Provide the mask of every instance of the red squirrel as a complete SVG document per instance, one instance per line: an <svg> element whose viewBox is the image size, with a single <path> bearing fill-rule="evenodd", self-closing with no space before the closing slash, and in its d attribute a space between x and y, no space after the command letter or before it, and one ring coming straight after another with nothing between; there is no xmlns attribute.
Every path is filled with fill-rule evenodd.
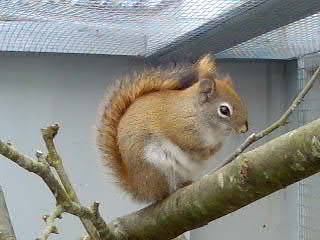
<svg viewBox="0 0 320 240"><path fill-rule="evenodd" d="M103 101L102 111L97 132L97 142L105 164L112 170L113 174L122 190L130 194L133 199L140 202L153 202L163 199L176 190L193 182L205 167L209 159L221 148L225 135L245 133L248 129L247 111L239 96L234 89L231 79L227 76L222 77L217 74L215 61L207 54L190 67L182 66L177 66L168 70L152 69L118 81L110 90Z"/></svg>

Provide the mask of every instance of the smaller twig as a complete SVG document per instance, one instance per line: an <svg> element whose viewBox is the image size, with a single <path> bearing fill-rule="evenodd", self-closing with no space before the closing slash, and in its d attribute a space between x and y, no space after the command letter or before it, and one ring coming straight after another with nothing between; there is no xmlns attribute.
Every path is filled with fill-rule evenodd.
<svg viewBox="0 0 320 240"><path fill-rule="evenodd" d="M12 161L21 167L40 176L49 188L58 202L68 202L70 201L69 197L51 171L48 164L45 162L36 161L27 156L20 153L10 145L5 143L0 140L0 154L4 156Z"/></svg>
<svg viewBox="0 0 320 240"><path fill-rule="evenodd" d="M41 218L46 222L50 215L45 215Z"/></svg>
<svg viewBox="0 0 320 240"><path fill-rule="evenodd" d="M48 163L42 151L38 150L36 152L36 156L38 161L44 164L48 164Z"/></svg>
<svg viewBox="0 0 320 240"><path fill-rule="evenodd" d="M313 87L314 83L317 79L317 77L320 71L320 67L319 66L305 86L295 99L294 99L292 103L285 113L275 122L271 125L265 129L257 133L254 133L247 138L238 148L238 149L227 158L217 167L209 172L209 174L211 174L229 163L239 156L239 155L253 143L259 140L272 132L278 128L287 124L288 123L288 119L293 112L296 108L303 100L306 95L310 90Z"/></svg>
<svg viewBox="0 0 320 240"><path fill-rule="evenodd" d="M64 168L62 160L57 151L54 142L54 138L57 134L60 128L59 124L54 124L42 129L41 130L42 136L48 150L48 154L47 159L48 163L55 169L64 188L71 200L77 202L75 203L80 203L75 191ZM92 224L87 219L80 219L84 227L87 231L91 239L92 240L99 240L100 238Z"/></svg>
<svg viewBox="0 0 320 240"><path fill-rule="evenodd" d="M51 166L55 168L56 168L59 163L59 162L63 162L58 154L53 141L54 138L57 134L59 129L59 125L57 124L53 124L46 128L41 129L42 136L46 146L48 150L47 160L50 165Z"/></svg>
<svg viewBox="0 0 320 240"><path fill-rule="evenodd" d="M81 218L89 220L97 230L102 240L111 240L120 239L119 236L122 233L115 232L109 227L101 216L99 212L99 203L95 202L90 208L82 206L79 204L75 202L72 201L65 205L64 206L65 212L72 214Z"/></svg>
<svg viewBox="0 0 320 240"><path fill-rule="evenodd" d="M100 203L96 201L92 204L91 209L92 213L93 212L95 218L98 218L100 215L99 211L99 207Z"/></svg>
<svg viewBox="0 0 320 240"><path fill-rule="evenodd" d="M106 239L110 233L110 231L107 226L107 225L104 220L101 216L99 211L99 207L100 203L98 202L94 202L91 207L91 210L95 219L96 225L95 225L98 231L100 236L102 239Z"/></svg>
<svg viewBox="0 0 320 240"><path fill-rule="evenodd" d="M63 213L63 208L59 205L55 207L52 212L51 215L44 218L43 218L46 224L46 228L45 229L41 235L41 237L36 240L47 240L49 236L51 233L58 234L60 234L59 233L56 226L55 225L55 221L57 218L61 218L61 214Z"/></svg>
<svg viewBox="0 0 320 240"><path fill-rule="evenodd" d="M7 145L8 145L15 149L15 146L13 144L13 142L12 144L9 140L7 143Z"/></svg>

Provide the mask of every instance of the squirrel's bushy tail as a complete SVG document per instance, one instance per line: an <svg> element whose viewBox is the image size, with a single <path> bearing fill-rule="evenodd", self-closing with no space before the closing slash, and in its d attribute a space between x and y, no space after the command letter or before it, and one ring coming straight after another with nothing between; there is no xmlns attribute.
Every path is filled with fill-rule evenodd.
<svg viewBox="0 0 320 240"><path fill-rule="evenodd" d="M187 87L184 81L188 81L190 85L188 79L193 74L187 73L183 69L175 68L170 71L151 70L117 81L114 86L110 88L103 102L100 118L98 124L97 141L98 147L102 153L104 162L111 170L116 179L122 188L128 191L129 184L128 179L127 170L123 164L117 142L117 131L119 123L122 117L131 104L139 97L153 92L165 90L175 90Z"/></svg>

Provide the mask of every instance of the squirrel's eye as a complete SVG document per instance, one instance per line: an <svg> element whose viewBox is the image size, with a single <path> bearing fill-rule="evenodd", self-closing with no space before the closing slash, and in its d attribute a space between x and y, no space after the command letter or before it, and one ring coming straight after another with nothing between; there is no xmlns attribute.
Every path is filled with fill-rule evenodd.
<svg viewBox="0 0 320 240"><path fill-rule="evenodd" d="M229 107L225 105L221 105L219 108L219 112L218 110L220 116L225 117L230 117L231 115L231 111Z"/></svg>

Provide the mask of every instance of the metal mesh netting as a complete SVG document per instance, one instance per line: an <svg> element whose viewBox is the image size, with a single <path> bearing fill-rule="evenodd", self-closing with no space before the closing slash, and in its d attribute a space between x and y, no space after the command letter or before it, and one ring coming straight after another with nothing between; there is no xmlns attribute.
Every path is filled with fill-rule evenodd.
<svg viewBox="0 0 320 240"><path fill-rule="evenodd" d="M210 21L218 24L223 19L236 14L230 10L237 9L239 13L262 3L266 0L184 0L66 0L5 0L0 2L0 51L52 52L71 53L107 54L148 56L173 42L187 33ZM193 31L193 35L201 35L201 30Z"/></svg>
<svg viewBox="0 0 320 240"><path fill-rule="evenodd" d="M312 176L299 182L299 240L318 240L320 235L320 229L319 225L320 217L320 209L319 205L320 191L320 173ZM320 99L320 77L318 77L318 81L316 81L313 87L304 100L299 106L298 117L298 124L303 125L319 118L320 112L320 107L319 103ZM320 52L302 57L298 59L298 76L299 74L298 85L299 89L302 89L313 74L320 65Z"/></svg>
<svg viewBox="0 0 320 240"><path fill-rule="evenodd" d="M320 51L320 13L318 13L287 25L279 28L240 44L215 55L219 58L250 58L273 59L289 59L298 57L315 52Z"/></svg>

